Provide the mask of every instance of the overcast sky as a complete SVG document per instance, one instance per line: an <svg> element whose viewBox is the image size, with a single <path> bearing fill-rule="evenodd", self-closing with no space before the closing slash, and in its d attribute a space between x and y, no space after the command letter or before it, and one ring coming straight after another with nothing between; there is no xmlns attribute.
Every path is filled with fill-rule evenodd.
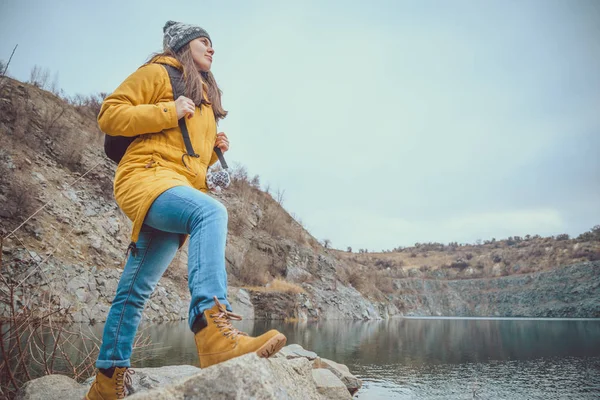
<svg viewBox="0 0 600 400"><path fill-rule="evenodd" d="M230 162L243 164L273 190L285 190L285 209L297 216L317 239L331 239L333 247L378 250L430 241L462 242L529 234L579 234L600 223L600 2L595 0L483 1L166 1L50 1L0 0L0 59L7 60L15 44L19 45L9 69L10 75L26 81L34 64L59 73L59 84L68 94L112 91L152 53L162 49L162 27L168 19L201 25L210 33L216 50L213 71L224 93L223 102L230 114L219 126L231 138Z"/></svg>

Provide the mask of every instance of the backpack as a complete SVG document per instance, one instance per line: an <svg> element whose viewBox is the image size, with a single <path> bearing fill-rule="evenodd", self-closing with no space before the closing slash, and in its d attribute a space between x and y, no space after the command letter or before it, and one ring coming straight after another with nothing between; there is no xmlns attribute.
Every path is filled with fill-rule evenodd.
<svg viewBox="0 0 600 400"><path fill-rule="evenodd" d="M105 134L104 147L105 154L113 161L118 164L121 160L129 146L137 137L113 136ZM174 100L184 94L185 90L185 84L183 78L182 72L178 69L170 65L162 64L167 70L172 88ZM188 130L185 122L185 118L181 118L178 122L184 141L187 153L190 157L200 157L194 151L190 139ZM222 155L219 149L217 155L221 154L219 157L221 160Z"/></svg>

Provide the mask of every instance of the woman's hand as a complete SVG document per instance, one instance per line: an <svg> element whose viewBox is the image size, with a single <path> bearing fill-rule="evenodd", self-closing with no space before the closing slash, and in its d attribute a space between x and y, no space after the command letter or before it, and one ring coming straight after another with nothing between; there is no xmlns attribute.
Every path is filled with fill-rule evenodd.
<svg viewBox="0 0 600 400"><path fill-rule="evenodd" d="M224 153L229 150L229 141L226 134L223 132L219 132L216 139L215 146L221 149L222 152Z"/></svg>
<svg viewBox="0 0 600 400"><path fill-rule="evenodd" d="M184 96L180 96L175 102L176 111L178 120L185 116L191 118L194 114L196 106L192 100Z"/></svg>

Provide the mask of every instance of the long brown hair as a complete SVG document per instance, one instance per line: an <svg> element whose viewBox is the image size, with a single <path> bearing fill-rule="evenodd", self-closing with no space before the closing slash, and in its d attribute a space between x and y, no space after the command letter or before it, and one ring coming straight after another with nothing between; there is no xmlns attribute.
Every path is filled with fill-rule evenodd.
<svg viewBox="0 0 600 400"><path fill-rule="evenodd" d="M162 56L172 57L178 60L182 66L184 76L186 97L189 97L199 108L202 104L211 105L215 119L217 122L227 116L228 112L223 109L221 102L221 98L222 92L219 88L215 79L211 71L205 72L199 70L193 59L189 43L184 46L176 53L169 49L151 56L149 63L156 58ZM203 96L206 92L206 98Z"/></svg>

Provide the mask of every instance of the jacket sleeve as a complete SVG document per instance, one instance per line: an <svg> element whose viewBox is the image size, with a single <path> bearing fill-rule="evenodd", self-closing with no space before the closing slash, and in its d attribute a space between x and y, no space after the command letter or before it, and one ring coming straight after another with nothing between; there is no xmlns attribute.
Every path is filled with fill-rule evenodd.
<svg viewBox="0 0 600 400"><path fill-rule="evenodd" d="M140 68L131 75L109 96L104 100L98 118L99 127L104 133L114 136L136 136L141 134L159 132L165 129L176 127L178 123L176 110L174 101L164 101L170 86L169 76L162 66L157 64L150 64Z"/></svg>

